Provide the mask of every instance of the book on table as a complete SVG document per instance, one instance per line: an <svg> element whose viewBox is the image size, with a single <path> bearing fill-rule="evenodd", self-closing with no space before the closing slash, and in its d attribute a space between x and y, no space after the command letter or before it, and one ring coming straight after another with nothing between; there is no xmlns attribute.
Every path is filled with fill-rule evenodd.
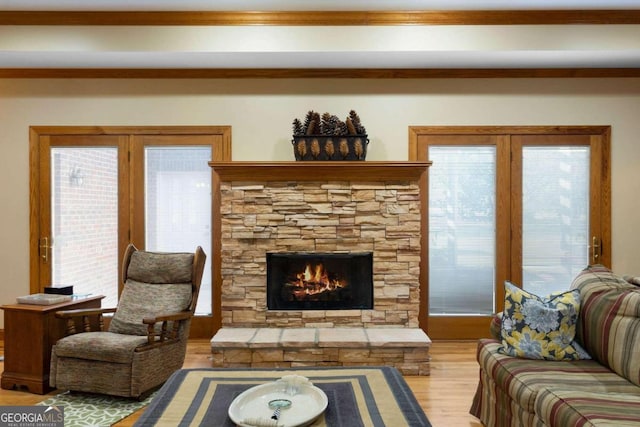
<svg viewBox="0 0 640 427"><path fill-rule="evenodd" d="M69 301L73 298L71 295L48 294L44 293L37 293L34 294L23 296L17 298L17 302L21 304L51 305Z"/></svg>

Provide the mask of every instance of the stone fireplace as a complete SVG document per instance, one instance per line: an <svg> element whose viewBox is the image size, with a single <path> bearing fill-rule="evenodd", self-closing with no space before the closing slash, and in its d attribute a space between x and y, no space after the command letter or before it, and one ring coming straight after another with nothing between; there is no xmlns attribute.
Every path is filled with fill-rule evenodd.
<svg viewBox="0 0 640 427"><path fill-rule="evenodd" d="M428 349L428 339L421 329L421 305L426 303L426 290L419 285L425 279L424 222L421 214L428 162L277 162L273 163L213 162L215 192L219 192L214 199L214 242L220 245L213 250L220 256L214 256L214 318L220 330L212 341L215 366L281 366L332 364L377 364L408 365L404 351L415 352L421 347ZM387 359L363 353L362 348L390 346L406 348L389 355ZM428 372L428 362L410 355L409 360L422 367L421 372ZM334 293L320 293L322 280L329 280ZM340 353L356 347L357 356L351 354L341 361ZM316 353L309 361L301 355L310 351ZM282 343L283 336L296 336L293 340ZM280 269L276 274L270 269L277 263ZM368 268L368 276L358 274ZM355 297L364 300L353 303Z"/></svg>

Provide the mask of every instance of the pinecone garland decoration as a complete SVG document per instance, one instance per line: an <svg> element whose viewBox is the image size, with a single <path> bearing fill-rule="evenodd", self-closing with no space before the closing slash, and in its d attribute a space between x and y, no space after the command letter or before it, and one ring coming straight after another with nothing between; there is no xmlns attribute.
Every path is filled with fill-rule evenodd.
<svg viewBox="0 0 640 427"><path fill-rule="evenodd" d="M315 112L314 111L312 123L313 122L312 134L315 135L321 134L320 128L321 122L321 118L319 113Z"/></svg>
<svg viewBox="0 0 640 427"><path fill-rule="evenodd" d="M356 138L354 141L354 152L356 156L356 158L360 160L361 159L363 158L364 149L361 138Z"/></svg>
<svg viewBox="0 0 640 427"><path fill-rule="evenodd" d="M327 135L331 134L330 130L332 125L331 124L331 114L327 112L325 112L321 117L321 119L320 130L323 135Z"/></svg>
<svg viewBox="0 0 640 427"><path fill-rule="evenodd" d="M309 124L306 131L306 135L315 135L316 133L317 121L316 123L315 119L312 119Z"/></svg>
<svg viewBox="0 0 640 427"><path fill-rule="evenodd" d="M349 149L348 144L346 139L342 138L339 143L339 151L343 158L345 160L349 153Z"/></svg>
<svg viewBox="0 0 640 427"><path fill-rule="evenodd" d="M338 120L340 121L337 123L334 135L347 135L348 133L348 128L346 123L342 121Z"/></svg>
<svg viewBox="0 0 640 427"><path fill-rule="evenodd" d="M340 123L342 123L338 117L334 115L330 115L329 113L324 113L322 117L321 130L322 135L339 135L339 127Z"/></svg>
<svg viewBox="0 0 640 427"><path fill-rule="evenodd" d="M314 117L315 112L311 109L306 115L303 124L303 131L299 134L297 135L303 135L307 134L307 130L311 127L311 123Z"/></svg>
<svg viewBox="0 0 640 427"><path fill-rule="evenodd" d="M346 122L347 127L349 135L353 135L357 134L357 132L355 127L350 117L347 117Z"/></svg>
<svg viewBox="0 0 640 427"><path fill-rule="evenodd" d="M368 142L366 131L358 114L352 109L343 122L338 116L326 112L321 115L313 109L306 113L303 121L296 118L292 123L294 151L296 160L365 160Z"/></svg>
<svg viewBox="0 0 640 427"><path fill-rule="evenodd" d="M321 115L313 110L309 110L305 116L304 121L301 121L297 118L293 120L293 137L308 135L333 135L337 136L356 135L366 135L366 130L362 124L359 115L353 110L350 111L344 122L337 116L326 112Z"/></svg>
<svg viewBox="0 0 640 427"><path fill-rule="evenodd" d="M319 142L317 138L313 138L311 144L311 154L315 160L316 159L317 159L320 154L320 146Z"/></svg>
<svg viewBox="0 0 640 427"><path fill-rule="evenodd" d="M296 117L293 122L293 134L296 135L300 135L305 133L305 129L303 126L302 122L298 119Z"/></svg>
<svg viewBox="0 0 640 427"><path fill-rule="evenodd" d="M330 160L333 156L335 152L335 150L334 143L332 139L327 139L325 146L325 152L327 155Z"/></svg>
<svg viewBox="0 0 640 427"><path fill-rule="evenodd" d="M351 121L355 129L356 133L356 134L360 134L363 135L367 133L366 130L362 124L359 115L354 111L356 110L351 110L349 113L349 118Z"/></svg>
<svg viewBox="0 0 640 427"><path fill-rule="evenodd" d="M306 142L303 140L301 140L297 142L297 154L298 154L300 158L304 158L306 154L307 150L306 146Z"/></svg>

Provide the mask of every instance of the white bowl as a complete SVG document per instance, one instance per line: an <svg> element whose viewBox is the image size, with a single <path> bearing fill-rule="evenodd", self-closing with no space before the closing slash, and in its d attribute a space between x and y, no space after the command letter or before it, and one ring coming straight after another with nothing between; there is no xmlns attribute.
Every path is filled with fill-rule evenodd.
<svg viewBox="0 0 640 427"><path fill-rule="evenodd" d="M287 386L281 382L271 382L256 386L244 391L233 400L228 411L229 416L234 423L239 426L254 426L248 421L255 420L263 420L270 424L274 409L269 408L269 402L275 399L286 399L292 402L290 407L282 410L277 423L278 427L298 427L307 426L315 421L326 409L328 402L326 394L319 388L310 384L298 384L296 394L287 393Z"/></svg>

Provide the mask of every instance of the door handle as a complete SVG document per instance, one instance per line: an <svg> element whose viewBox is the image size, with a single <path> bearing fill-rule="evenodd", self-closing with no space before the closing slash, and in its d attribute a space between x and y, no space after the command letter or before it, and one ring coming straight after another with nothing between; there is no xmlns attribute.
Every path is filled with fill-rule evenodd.
<svg viewBox="0 0 640 427"><path fill-rule="evenodd" d="M596 264L598 261L600 256L601 246L599 240L596 236L592 236L592 260L591 264Z"/></svg>
<svg viewBox="0 0 640 427"><path fill-rule="evenodd" d="M49 251L51 247L49 244L49 240L48 237L44 237L40 239L39 246L39 250L40 256L45 264L48 263L49 259Z"/></svg>

